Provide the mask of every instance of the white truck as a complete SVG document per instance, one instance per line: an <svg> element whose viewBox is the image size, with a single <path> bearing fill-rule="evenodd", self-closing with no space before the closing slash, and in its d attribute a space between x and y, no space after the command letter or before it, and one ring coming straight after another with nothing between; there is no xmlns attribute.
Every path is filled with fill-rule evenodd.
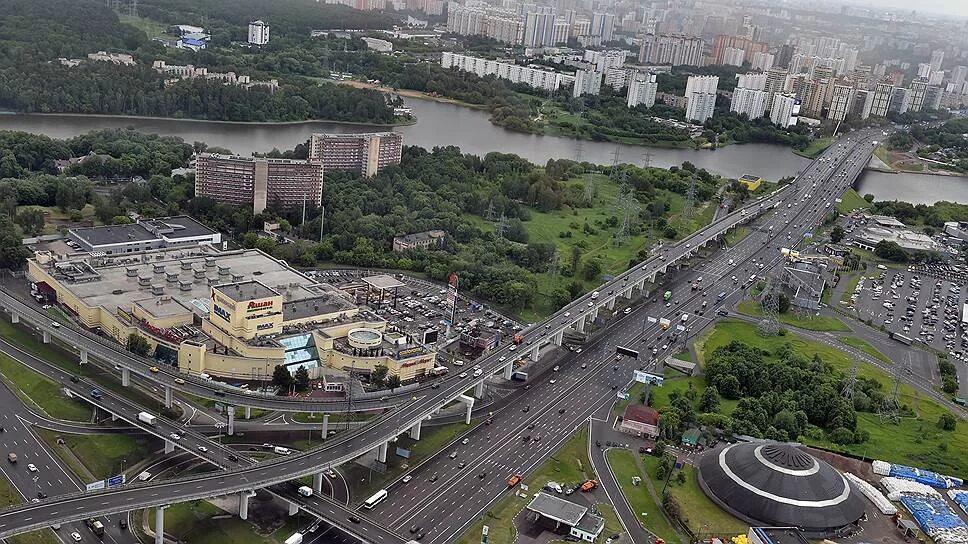
<svg viewBox="0 0 968 544"><path fill-rule="evenodd" d="M303 540L303 533L296 532L289 537L284 541L284 544L301 544Z"/></svg>
<svg viewBox="0 0 968 544"><path fill-rule="evenodd" d="M138 412L138 420L146 424L151 425L155 425L157 421L157 416L146 412Z"/></svg>
<svg viewBox="0 0 968 544"><path fill-rule="evenodd" d="M686 323L689 317L689 314L682 314L681 319L681 323Z"/></svg>
<svg viewBox="0 0 968 544"><path fill-rule="evenodd" d="M303 496L308 497L312 496L313 494L313 489L308 486L300 486L297 490L298 493Z"/></svg>

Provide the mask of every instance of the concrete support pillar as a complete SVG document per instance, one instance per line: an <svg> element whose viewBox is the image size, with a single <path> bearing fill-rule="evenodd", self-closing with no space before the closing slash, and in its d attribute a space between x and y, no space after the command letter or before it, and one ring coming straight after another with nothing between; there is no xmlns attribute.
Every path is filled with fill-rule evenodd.
<svg viewBox="0 0 968 544"><path fill-rule="evenodd" d="M613 298L607 301L605 305L606 309L610 311L614 310L615 304L615 299Z"/></svg>
<svg viewBox="0 0 968 544"><path fill-rule="evenodd" d="M573 325L573 328L579 332L584 332L585 324L585 317L583 316L577 320Z"/></svg>
<svg viewBox="0 0 968 544"><path fill-rule="evenodd" d="M248 516L248 512L250 493L249 491L241 491L239 494L239 516L241 520L246 520Z"/></svg>
<svg viewBox="0 0 968 544"><path fill-rule="evenodd" d="M553 338L553 342L552 343L558 346L561 346L563 341L563 332L558 332L560 333L555 334Z"/></svg>
<svg viewBox="0 0 968 544"><path fill-rule="evenodd" d="M503 368L503 376L505 380L509 380L512 378L513 372L513 364L509 364Z"/></svg>
<svg viewBox="0 0 968 544"><path fill-rule="evenodd" d="M313 475L313 489L315 494L321 494L323 486L324 473L320 472Z"/></svg>
<svg viewBox="0 0 968 544"><path fill-rule="evenodd" d="M249 419L251 419L251 407L249 406L245 406L244 409L245 409L244 414L244 418L248 420Z"/></svg>
<svg viewBox="0 0 968 544"><path fill-rule="evenodd" d="M323 414L322 431L321 435L325 440L329 435L328 430L329 432L329 414Z"/></svg>
<svg viewBox="0 0 968 544"><path fill-rule="evenodd" d="M410 438L414 440L420 440L421 431L422 427L422 420L416 423L410 430Z"/></svg>
<svg viewBox="0 0 968 544"><path fill-rule="evenodd" d="M588 320L590 324L592 322L596 319L597 319L600 306L595 306L591 311L588 316Z"/></svg>
<svg viewBox="0 0 968 544"><path fill-rule="evenodd" d="M644 278L643 279L639 281L636 285L637 288L641 291L645 291L645 286L646 282Z"/></svg>
<svg viewBox="0 0 968 544"><path fill-rule="evenodd" d="M44 344L46 344L50 343L51 339L50 333L47 331L43 331L42 336L42 340Z"/></svg>
<svg viewBox="0 0 968 544"><path fill-rule="evenodd" d="M118 417L116 414L112 413L110 414L110 418L112 422L117 421Z"/></svg>
<svg viewBox="0 0 968 544"><path fill-rule="evenodd" d="M174 444L173 442L169 440L165 440L164 443L164 453L167 454L172 453L174 450Z"/></svg>
<svg viewBox="0 0 968 544"><path fill-rule="evenodd" d="M130 386L130 370L126 367L121 367L121 377L122 385L126 387Z"/></svg>
<svg viewBox="0 0 968 544"><path fill-rule="evenodd" d="M173 389L169 386L164 386L165 396L165 408L171 408L173 403Z"/></svg>
<svg viewBox="0 0 968 544"><path fill-rule="evenodd" d="M164 514L165 506L160 506L156 508L155 519L155 526L154 530L155 534L155 544L164 544Z"/></svg>
<svg viewBox="0 0 968 544"><path fill-rule="evenodd" d="M623 294L623 295L625 298L630 299L632 298L632 291L633 291L632 287L627 288Z"/></svg>
<svg viewBox="0 0 968 544"><path fill-rule="evenodd" d="M293 516L297 514L299 510L299 506L297 503L291 502L289 504L289 508L288 512L289 516Z"/></svg>
<svg viewBox="0 0 968 544"><path fill-rule="evenodd" d="M14 312L11 312L11 322L14 324L18 324L20 321L20 315Z"/></svg>
<svg viewBox="0 0 968 544"><path fill-rule="evenodd" d="M531 360L536 362L538 360L540 351L540 347L539 346L535 346L531 352L530 351L529 357Z"/></svg>
<svg viewBox="0 0 968 544"><path fill-rule="evenodd" d="M466 409L465 424L471 424L471 417L474 404L474 398L466 395L461 395L456 399L466 404Z"/></svg>
<svg viewBox="0 0 968 544"><path fill-rule="evenodd" d="M226 408L227 412L227 419L228 417L227 424L228 422L227 431L227 435L231 436L234 435L235 406L229 406Z"/></svg>
<svg viewBox="0 0 968 544"><path fill-rule="evenodd" d="M656 283L658 272L653 272L653 273L649 278L650 283Z"/></svg>
<svg viewBox="0 0 968 544"><path fill-rule="evenodd" d="M474 390L473 394L475 398L483 399L484 395L484 382L480 382L474 386Z"/></svg>
<svg viewBox="0 0 968 544"><path fill-rule="evenodd" d="M389 442L383 442L378 447L378 461L382 463L386 463L387 455L389 444Z"/></svg>
<svg viewBox="0 0 968 544"><path fill-rule="evenodd" d="M87 350L81 349L79 355L80 355L79 364L83 365L88 363L88 354Z"/></svg>

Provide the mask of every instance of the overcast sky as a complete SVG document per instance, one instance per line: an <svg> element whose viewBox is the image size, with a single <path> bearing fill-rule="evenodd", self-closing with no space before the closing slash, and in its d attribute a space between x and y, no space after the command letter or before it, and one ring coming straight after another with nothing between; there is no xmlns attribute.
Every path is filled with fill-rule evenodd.
<svg viewBox="0 0 968 544"><path fill-rule="evenodd" d="M890 8L908 10L914 9L919 11L951 14L968 17L968 0L918 0L914 1L908 0L854 0L856 4L866 5L886 8Z"/></svg>

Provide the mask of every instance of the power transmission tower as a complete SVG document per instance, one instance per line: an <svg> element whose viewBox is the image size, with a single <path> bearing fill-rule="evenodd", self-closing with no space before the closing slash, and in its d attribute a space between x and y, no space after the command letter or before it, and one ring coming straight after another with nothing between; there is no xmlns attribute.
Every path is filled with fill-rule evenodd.
<svg viewBox="0 0 968 544"><path fill-rule="evenodd" d="M623 245L627 243L631 235L631 230L633 217L636 217L639 212L641 207L638 201L633 190L628 186L624 186L622 192L619 197L618 205L623 213L623 222L615 238L616 245Z"/></svg>
<svg viewBox="0 0 968 544"><path fill-rule="evenodd" d="M652 158L653 158L653 154L650 152L644 152L642 156L643 168L647 168L650 167Z"/></svg>
<svg viewBox="0 0 968 544"><path fill-rule="evenodd" d="M758 324L757 329L761 335L770 337L778 335L779 331L779 323L778 319L779 307L779 295L773 277L771 276L767 278L767 283L761 296L761 301L763 313L763 317Z"/></svg>
<svg viewBox="0 0 968 544"><path fill-rule="evenodd" d="M496 213L493 206L493 201L489 201L488 205L484 213L484 219L490 222L494 222L496 219Z"/></svg>
<svg viewBox="0 0 968 544"><path fill-rule="evenodd" d="M690 219L694 210L696 194L696 186L697 182L695 177L692 176L689 187L687 190L682 216L686 219Z"/></svg>
<svg viewBox="0 0 968 544"><path fill-rule="evenodd" d="M129 16L133 17L137 17L138 15L138 0L130 0L129 7L128 5L129 11Z"/></svg>
<svg viewBox="0 0 968 544"><path fill-rule="evenodd" d="M848 371L841 394L843 398L849 401L853 399L854 390L856 382L857 370L858 370L859 360L855 360L855 361Z"/></svg>
<svg viewBox="0 0 968 544"><path fill-rule="evenodd" d="M553 255L552 260L549 266L549 270L551 277L553 283L557 284L557 280L559 276L561 265L561 260L560 255L557 250Z"/></svg>
<svg viewBox="0 0 968 544"><path fill-rule="evenodd" d="M612 154L612 166L610 174L612 181L618 182L620 174L618 167L620 163L620 147L616 145L616 147Z"/></svg>
<svg viewBox="0 0 968 544"><path fill-rule="evenodd" d="M595 191L595 181L590 172L588 172L583 168L583 172L582 174L584 190L584 200L590 205L592 205L594 201ZM581 164L583 159L583 144L581 139L576 139L575 150L575 159L577 163Z"/></svg>
<svg viewBox="0 0 968 544"><path fill-rule="evenodd" d="M895 362L894 367L894 381L891 396L885 400L878 413L883 420L898 423L900 419L900 412L899 389L902 377L905 373L910 371L910 353L907 360L903 362Z"/></svg>
<svg viewBox="0 0 968 544"><path fill-rule="evenodd" d="M502 212L496 226L496 235L501 238L505 237L507 231L508 225L508 221L506 215Z"/></svg>

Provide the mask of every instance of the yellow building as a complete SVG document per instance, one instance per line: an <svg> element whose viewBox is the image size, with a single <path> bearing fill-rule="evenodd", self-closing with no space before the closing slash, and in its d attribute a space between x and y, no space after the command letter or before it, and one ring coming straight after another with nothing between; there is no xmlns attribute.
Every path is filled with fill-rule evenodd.
<svg viewBox="0 0 968 544"><path fill-rule="evenodd" d="M737 180L740 184L744 185L749 192L756 191L762 184L764 180L760 177L753 175L747 174L742 176L739 180Z"/></svg>
<svg viewBox="0 0 968 544"><path fill-rule="evenodd" d="M28 277L55 293L58 302L88 328L98 329L123 344L132 332L147 338L158 356L174 361L182 371L253 380L267 380L276 365L285 365L292 370L305 365L314 379L352 371L367 374L377 366L385 366L404 381L427 374L435 367L435 354L422 346L408 344L386 332L386 321L374 313L357 306L350 295L328 284L320 283L257 250L217 251L208 246L111 257L90 255L70 256L40 253L28 261ZM378 344L368 348L359 344L362 333L349 338L354 330L373 331L372 339L380 338ZM306 338L303 344L286 340L291 338Z"/></svg>

